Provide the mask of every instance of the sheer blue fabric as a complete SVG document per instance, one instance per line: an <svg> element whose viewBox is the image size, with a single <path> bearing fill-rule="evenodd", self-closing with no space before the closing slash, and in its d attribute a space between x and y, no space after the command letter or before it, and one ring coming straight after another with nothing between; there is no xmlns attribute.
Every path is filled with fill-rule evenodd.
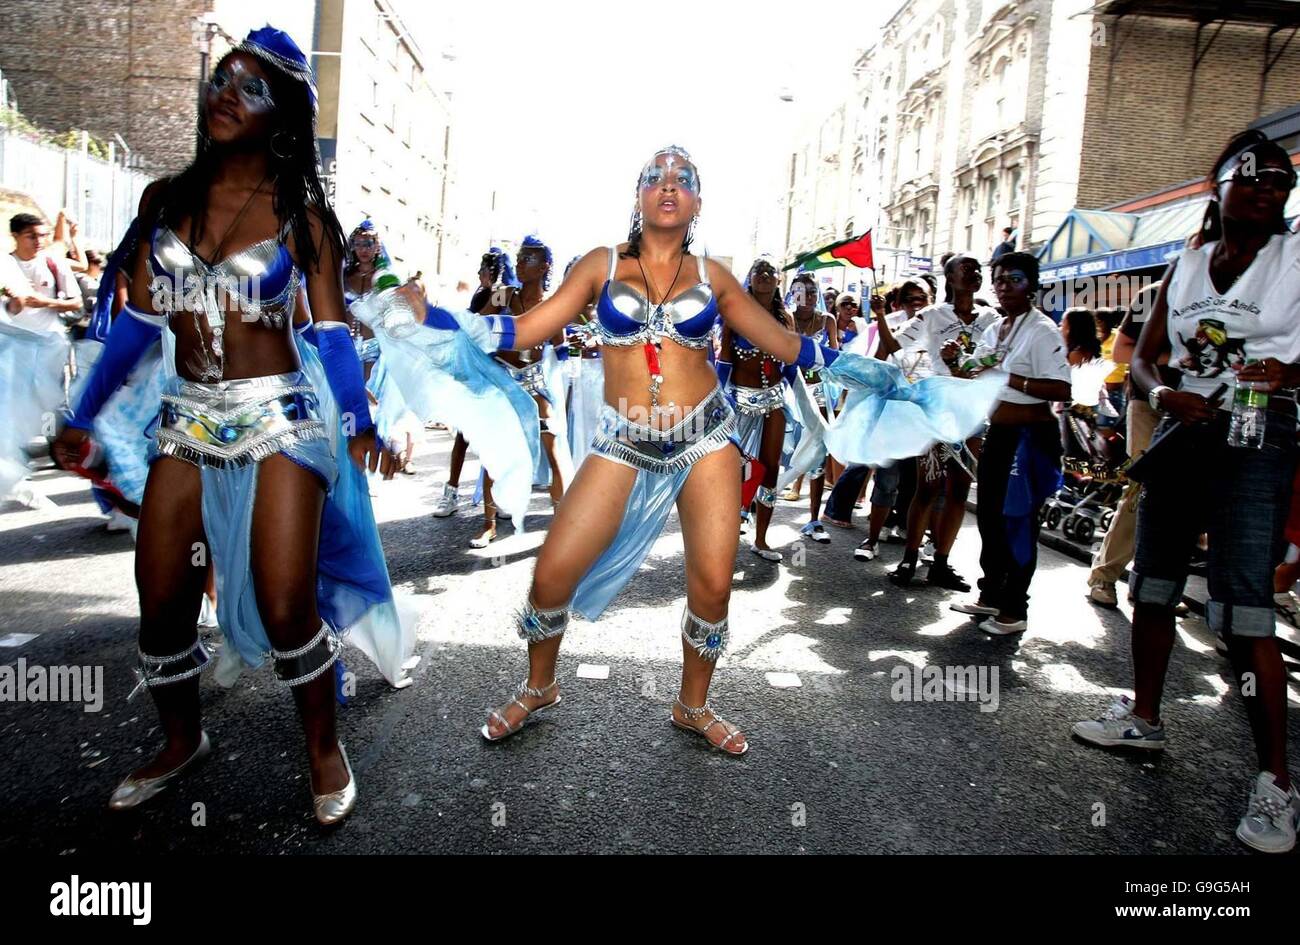
<svg viewBox="0 0 1300 945"><path fill-rule="evenodd" d="M0 319L0 499L9 494L28 474L26 444L40 435L54 435L53 423L63 401L62 370L68 359L69 342L63 332L34 332Z"/></svg>
<svg viewBox="0 0 1300 945"><path fill-rule="evenodd" d="M280 452L318 476L326 490L318 547L316 597L320 614L345 640L362 651L393 686L403 687L412 681L405 671L414 648L415 612L395 602L363 472L350 461L337 407L315 348L295 335L302 366L300 378L314 388L329 438L294 442ZM259 462L243 466L222 468L201 464L203 521L218 581L218 619L224 636L246 666L257 667L269 656L271 646L259 613L250 570L250 538ZM182 380L174 375L164 382L164 392L179 391Z"/></svg>
<svg viewBox="0 0 1300 945"><path fill-rule="evenodd" d="M391 410L408 409L423 422L439 421L460 431L471 444L494 481L493 496L499 508L513 519L516 528L521 529L532 489L534 471L542 455L537 404L513 379L506 369L478 347L469 328L486 321L472 313L435 310L454 319L455 328L436 328L411 314L409 319L385 317L360 299L352 311L372 328L380 344L385 392L391 380L401 394L401 404L386 395L379 412L389 421Z"/></svg>
<svg viewBox="0 0 1300 945"><path fill-rule="evenodd" d="M886 362L845 352L822 373L849 391L845 407L824 433L825 444L831 455L841 462L880 465L895 460L919 455L935 443L960 443L983 426L1007 381L1004 373L988 371L973 380L936 375L910 385L899 368Z"/></svg>

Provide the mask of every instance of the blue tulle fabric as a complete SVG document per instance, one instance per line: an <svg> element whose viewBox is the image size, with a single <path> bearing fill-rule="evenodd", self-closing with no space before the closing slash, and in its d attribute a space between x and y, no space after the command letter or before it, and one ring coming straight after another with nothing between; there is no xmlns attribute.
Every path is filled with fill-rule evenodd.
<svg viewBox="0 0 1300 945"><path fill-rule="evenodd" d="M64 400L62 373L68 358L69 342L62 332L34 332L0 320L0 499L9 494L29 473L25 446L36 437L54 435L54 421Z"/></svg>
<svg viewBox="0 0 1300 945"><path fill-rule="evenodd" d="M349 643L362 651L394 687L410 684L405 667L414 649L416 614L394 599L364 474L350 459L337 408L316 349L295 334L303 379L315 389L326 429L334 431L330 437L291 444L280 453L317 475L326 488L318 545L316 592L319 614ZM203 522L214 561L218 586L218 620L227 641L248 667L257 667L268 657L271 647L259 612L250 569L250 537L259 463L231 469L201 465ZM164 391L178 390L181 380L173 375L164 381Z"/></svg>
<svg viewBox="0 0 1300 945"><path fill-rule="evenodd" d="M513 379L506 369L477 346L466 329L467 320L480 318L470 313L441 310L456 320L455 328L438 328L414 319L390 329L362 308L354 307L354 312L368 322L380 342L383 383L394 382L402 401L381 397L380 416L387 424L391 410L408 409L423 422L439 421L460 431L471 444L493 479L493 497L499 508L513 519L516 528L522 529L541 448L537 404Z"/></svg>
<svg viewBox="0 0 1300 945"><path fill-rule="evenodd" d="M125 383L109 399L94 420L94 436L104 450L111 481L126 499L138 505L142 502L148 471L148 450L152 433L157 421L164 380L162 346L160 342L149 350L136 365Z"/></svg>
<svg viewBox="0 0 1300 945"><path fill-rule="evenodd" d="M572 372L568 416L568 428L570 449L574 468L579 468L590 451L600 409L604 402L604 369L602 360L587 358L570 358L568 369Z"/></svg>
<svg viewBox="0 0 1300 945"><path fill-rule="evenodd" d="M899 459L920 455L935 443L959 443L982 427L1006 384L1006 374L989 371L972 380L936 375L910 385L899 368L887 362L848 353L840 355L822 374L849 391L845 407L825 431L824 440L829 453L841 462L877 466Z"/></svg>
<svg viewBox="0 0 1300 945"><path fill-rule="evenodd" d="M590 620L596 620L634 575L659 536L692 468L688 467L673 474L659 474L638 470L624 510L619 530L611 543L580 581L570 604L571 610Z"/></svg>

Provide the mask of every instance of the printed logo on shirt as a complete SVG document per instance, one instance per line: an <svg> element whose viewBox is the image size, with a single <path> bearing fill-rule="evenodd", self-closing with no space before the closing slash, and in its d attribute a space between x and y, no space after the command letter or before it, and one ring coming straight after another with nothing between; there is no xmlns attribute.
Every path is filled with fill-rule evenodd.
<svg viewBox="0 0 1300 945"><path fill-rule="evenodd" d="M1193 336L1186 337L1179 333L1178 339L1188 352L1177 364L1180 368L1201 377L1216 377L1237 366L1243 366L1246 360L1245 339L1230 337L1225 322L1215 319L1201 319Z"/></svg>

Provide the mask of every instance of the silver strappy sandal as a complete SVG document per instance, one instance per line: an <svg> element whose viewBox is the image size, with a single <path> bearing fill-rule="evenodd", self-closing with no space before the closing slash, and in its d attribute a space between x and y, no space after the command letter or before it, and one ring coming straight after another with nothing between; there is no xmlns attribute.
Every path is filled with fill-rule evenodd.
<svg viewBox="0 0 1300 945"><path fill-rule="evenodd" d="M557 705L562 701L562 696L557 693L554 700L530 710L521 700L525 696L537 699L545 698L547 692L557 688L558 679L545 687L537 688L528 687L526 678L518 687L512 700L500 709L491 711L489 718L496 718L506 730L494 738L490 733L486 722L480 730L483 737L491 743L503 740L518 732L531 718L547 709ZM511 705L518 705L526 714L512 727L502 712Z"/></svg>
<svg viewBox="0 0 1300 945"><path fill-rule="evenodd" d="M743 737L743 733L733 725L714 714L710 722L702 729L679 721L670 714L669 722L675 727L700 736L713 748L733 756L744 755L749 749L747 738L743 748L734 750L727 747L734 738ZM679 698L674 701L687 719L692 722L700 720L713 711L707 701L703 706L693 708L686 706ZM707 732L718 723L732 729L720 743L713 743L708 737Z"/></svg>

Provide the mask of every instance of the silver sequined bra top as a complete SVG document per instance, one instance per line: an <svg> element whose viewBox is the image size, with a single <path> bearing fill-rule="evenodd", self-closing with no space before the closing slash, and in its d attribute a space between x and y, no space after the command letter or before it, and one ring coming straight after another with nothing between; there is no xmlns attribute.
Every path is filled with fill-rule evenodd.
<svg viewBox="0 0 1300 945"><path fill-rule="evenodd" d="M718 317L717 303L708 280L703 257L697 257L699 283L655 306L642 294L627 284L614 278L617 261L616 252L611 247L609 275L598 300L594 332L602 344L620 346L657 342L662 338L667 338L683 347L700 350L708 348L712 342L712 329Z"/></svg>
<svg viewBox="0 0 1300 945"><path fill-rule="evenodd" d="M203 311L210 325L217 327L224 323L226 312L218 293L224 293L234 303L229 314L244 321L259 321L268 328L281 329L292 320L302 277L280 235L259 242L229 255L215 264L210 264L193 253L183 240L169 227L160 226L155 229L151 243L150 266L155 279L155 308L161 314L172 315L182 311Z"/></svg>

